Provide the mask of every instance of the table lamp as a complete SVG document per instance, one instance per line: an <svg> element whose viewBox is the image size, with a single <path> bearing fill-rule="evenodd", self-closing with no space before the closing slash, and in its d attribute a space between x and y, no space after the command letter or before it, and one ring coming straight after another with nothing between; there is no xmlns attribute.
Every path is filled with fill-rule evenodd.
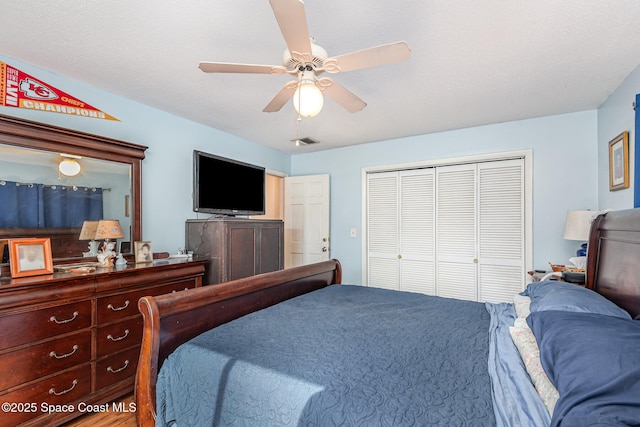
<svg viewBox="0 0 640 427"><path fill-rule="evenodd" d="M587 245L586 241L588 240L592 221L597 211L585 210L580 211L576 210L577 211L568 211L565 226L564 239L571 240L575 240L584 242L575 254L579 257L586 256L587 250Z"/></svg>
<svg viewBox="0 0 640 427"><path fill-rule="evenodd" d="M110 240L124 237L124 235L120 224L118 220L99 220L95 237L96 240L100 240L104 239L104 242L102 246L101 252L98 256L99 263L111 266L116 255L114 250L116 242Z"/></svg>
<svg viewBox="0 0 640 427"><path fill-rule="evenodd" d="M98 221L84 221L82 227L79 238L79 240L89 240L88 252L83 252L83 257L92 257L97 256L98 252L99 244L95 239L96 233L98 226Z"/></svg>

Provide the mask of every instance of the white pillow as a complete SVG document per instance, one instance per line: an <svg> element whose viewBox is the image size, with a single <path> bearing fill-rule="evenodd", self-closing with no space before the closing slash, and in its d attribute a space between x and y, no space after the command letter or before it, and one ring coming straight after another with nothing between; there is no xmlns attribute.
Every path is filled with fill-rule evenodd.
<svg viewBox="0 0 640 427"><path fill-rule="evenodd" d="M539 349L535 338L530 328L524 328L512 326L509 330L511 337L519 352L522 360L534 386L543 403L551 415L553 415L553 411L556 403L559 397L559 393L555 387L550 381L541 364Z"/></svg>
<svg viewBox="0 0 640 427"><path fill-rule="evenodd" d="M513 299L514 303L514 307L518 318L519 317L526 318L530 313L530 309L531 297L527 296L516 294Z"/></svg>
<svg viewBox="0 0 640 427"><path fill-rule="evenodd" d="M517 328L523 328L530 329L525 317L519 317L515 319L513 326Z"/></svg>

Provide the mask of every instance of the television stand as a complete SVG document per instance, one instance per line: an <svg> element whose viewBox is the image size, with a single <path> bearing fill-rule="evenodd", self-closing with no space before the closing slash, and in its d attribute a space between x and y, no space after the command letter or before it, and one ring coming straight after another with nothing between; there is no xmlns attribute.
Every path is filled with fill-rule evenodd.
<svg viewBox="0 0 640 427"><path fill-rule="evenodd" d="M282 220L259 220L235 217L213 217L206 219L192 219L186 221L185 240L185 246L188 251L193 251L194 259L208 259L204 284L214 284L267 272L279 270L284 268L284 228Z"/></svg>

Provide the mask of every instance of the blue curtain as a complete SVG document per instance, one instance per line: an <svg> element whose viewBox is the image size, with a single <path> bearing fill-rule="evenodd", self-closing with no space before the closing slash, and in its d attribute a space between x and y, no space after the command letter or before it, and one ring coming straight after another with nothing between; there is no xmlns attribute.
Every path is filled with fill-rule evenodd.
<svg viewBox="0 0 640 427"><path fill-rule="evenodd" d="M45 186L43 190L43 200L45 217L44 222L46 227L81 227L84 220L102 220L103 208L102 189L82 187L52 186Z"/></svg>
<svg viewBox="0 0 640 427"><path fill-rule="evenodd" d="M103 218L103 190L99 188L52 186L40 184L24 184L8 181L0 181L0 228L72 227L81 227L84 220L99 220Z"/></svg>
<svg viewBox="0 0 640 427"><path fill-rule="evenodd" d="M42 205L41 201L42 189L42 184L25 184L9 181L0 181L0 228L35 228L43 226L42 219Z"/></svg>

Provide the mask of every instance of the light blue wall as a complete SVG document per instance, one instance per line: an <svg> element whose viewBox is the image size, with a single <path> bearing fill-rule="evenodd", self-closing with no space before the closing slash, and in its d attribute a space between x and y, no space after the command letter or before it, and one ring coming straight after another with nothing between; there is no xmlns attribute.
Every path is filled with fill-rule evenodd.
<svg viewBox="0 0 640 427"><path fill-rule="evenodd" d="M149 147L142 168L142 201L143 239L152 241L154 250L175 253L178 247L184 247L184 221L189 218L196 218L197 214L192 211L192 151L196 149L263 166L276 171L289 173L290 163L289 155L211 128L178 117L110 93L98 89L0 54L0 60L34 77L87 103L100 110L121 120L120 122L71 116L55 113L34 111L8 107L0 107L0 114L8 115L123 140Z"/></svg>
<svg viewBox="0 0 640 427"><path fill-rule="evenodd" d="M535 268L548 268L547 262L566 262L575 252L577 244L562 238L567 210L597 208L598 194L596 110L485 126L419 136L292 156L291 175L329 173L331 177L331 256L341 260L345 283L361 283L362 244L361 203L361 171L363 167L459 157L477 154L502 152L526 149L533 149L533 260ZM357 229L357 238L350 237L349 232L352 227Z"/></svg>
<svg viewBox="0 0 640 427"><path fill-rule="evenodd" d="M295 175L326 173L331 174L331 227L332 255L343 262L345 283L361 283L361 169L367 167L526 149L533 149L533 194L534 268L546 268L548 261L565 262L574 250L575 243L561 239L566 210L593 208L627 208L633 205L632 190L608 192L608 141L623 130L633 131L633 97L640 86L640 70L634 71L599 110L505 123L387 141L308 154L288 155L129 100L5 56L0 55L3 61L120 119L116 122L4 107L0 107L0 113L124 140L148 146L147 157L143 163L143 239L153 241L154 249L173 252L184 243L184 220L196 216L191 207L192 178L191 174L192 150L197 149L261 165L274 170ZM351 238L348 231L356 227L357 237Z"/></svg>
<svg viewBox="0 0 640 427"><path fill-rule="evenodd" d="M632 107L636 94L640 93L640 67L637 67L607 99L598 110L598 166L599 178L599 205L601 209L626 209L633 208L633 188L635 144L635 113ZM630 188L614 191L609 191L609 142L623 131L629 131L630 169Z"/></svg>

